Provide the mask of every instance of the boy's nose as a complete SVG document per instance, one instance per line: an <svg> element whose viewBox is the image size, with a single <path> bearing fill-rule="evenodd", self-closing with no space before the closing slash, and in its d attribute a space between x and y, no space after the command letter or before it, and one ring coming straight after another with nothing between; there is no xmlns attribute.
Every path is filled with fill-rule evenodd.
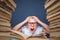
<svg viewBox="0 0 60 40"><path fill-rule="evenodd" d="M34 24L31 24L31 26L34 26Z"/></svg>

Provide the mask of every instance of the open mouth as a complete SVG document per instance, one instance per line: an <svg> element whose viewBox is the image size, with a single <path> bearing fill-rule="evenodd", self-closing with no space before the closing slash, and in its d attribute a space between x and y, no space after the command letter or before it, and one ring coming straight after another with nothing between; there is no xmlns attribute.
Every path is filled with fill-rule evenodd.
<svg viewBox="0 0 60 40"><path fill-rule="evenodd" d="M32 31L34 31L34 28L29 29Z"/></svg>

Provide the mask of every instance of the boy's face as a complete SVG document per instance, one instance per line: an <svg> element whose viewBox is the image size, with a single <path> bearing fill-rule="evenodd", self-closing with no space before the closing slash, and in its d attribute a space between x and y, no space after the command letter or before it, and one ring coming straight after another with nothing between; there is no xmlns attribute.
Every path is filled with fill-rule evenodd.
<svg viewBox="0 0 60 40"><path fill-rule="evenodd" d="M27 25L30 30L32 31L36 30L37 26L37 22L34 18L30 18L28 21Z"/></svg>

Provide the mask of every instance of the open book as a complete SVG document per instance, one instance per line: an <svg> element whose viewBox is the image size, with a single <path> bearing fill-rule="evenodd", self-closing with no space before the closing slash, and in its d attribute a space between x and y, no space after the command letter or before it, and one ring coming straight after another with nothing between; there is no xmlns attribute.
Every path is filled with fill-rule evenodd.
<svg viewBox="0 0 60 40"><path fill-rule="evenodd" d="M10 31L20 36L25 39L32 37L33 36L27 36L20 32L13 30ZM39 38L46 38L42 35L38 35Z"/></svg>
<svg viewBox="0 0 60 40"><path fill-rule="evenodd" d="M10 31L18 35L19 35L25 39L26 39L30 36L27 36L20 32L18 31L12 30Z"/></svg>

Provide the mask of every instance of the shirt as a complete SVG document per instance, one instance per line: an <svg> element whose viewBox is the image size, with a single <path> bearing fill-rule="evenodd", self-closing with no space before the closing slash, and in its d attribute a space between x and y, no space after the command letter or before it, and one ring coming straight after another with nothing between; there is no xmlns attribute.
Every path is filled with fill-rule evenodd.
<svg viewBox="0 0 60 40"><path fill-rule="evenodd" d="M27 26L23 26L22 29L22 33L27 36L38 36L42 34L43 27L39 26L37 26L37 28L35 32L34 33L34 34L31 33Z"/></svg>

